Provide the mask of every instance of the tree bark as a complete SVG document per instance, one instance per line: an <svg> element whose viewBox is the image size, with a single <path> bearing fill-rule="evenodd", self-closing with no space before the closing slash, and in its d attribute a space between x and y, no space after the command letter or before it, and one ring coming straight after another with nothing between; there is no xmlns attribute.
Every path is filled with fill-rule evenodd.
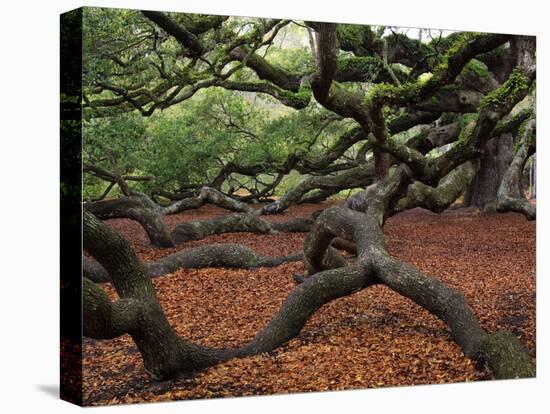
<svg viewBox="0 0 550 414"><path fill-rule="evenodd" d="M215 244L190 248L177 252L155 261L143 264L148 276L152 278L171 273L183 268L238 268L247 269L263 267L275 267L287 262L298 261L302 259L302 252L291 255L274 258L259 255L244 245L228 243L226 244ZM109 274L101 264L92 258L84 256L83 261L84 277L96 283L111 282Z"/></svg>
<svg viewBox="0 0 550 414"><path fill-rule="evenodd" d="M498 195L497 210L501 212L512 211L518 212L524 215L528 220L532 220L536 219L536 206L530 203L524 196L522 186L522 176L525 165L529 157L535 152L536 148L535 132L536 130L536 119L532 118L524 124L523 130L520 131L519 142L519 147L515 154L514 158L503 178L498 191Z"/></svg>
<svg viewBox="0 0 550 414"><path fill-rule="evenodd" d="M144 194L134 192L130 196L122 197L117 199L86 203L84 207L100 219L127 218L138 221L142 226L146 232L152 244L159 247L172 247L174 244L166 227L162 215L158 206Z"/></svg>
<svg viewBox="0 0 550 414"><path fill-rule="evenodd" d="M292 205L299 203L302 198L309 192L313 190L319 189L323 191L334 193L351 188L363 187L373 182L374 178L374 166L370 164L353 168L333 176L310 176L302 181L276 201L263 207L262 214L277 214L282 212Z"/></svg>
<svg viewBox="0 0 550 414"><path fill-rule="evenodd" d="M171 238L176 244L183 243L187 241L203 239L209 235L239 232L248 232L264 234L275 234L279 232L308 232L313 223L313 219L309 218L293 219L283 222L276 222L272 223L257 216L257 215L242 213L205 220L192 222L182 223L176 226L171 233Z"/></svg>
<svg viewBox="0 0 550 414"><path fill-rule="evenodd" d="M372 284L374 280L361 269L351 266L319 273L309 278L293 290L269 323L247 344L242 347L233 349L216 349L198 345L178 336L168 322L160 306L153 286L145 268L139 261L127 242L113 230L99 221L91 213L84 211L83 219L84 233L84 247L109 273L120 300L113 303L90 281L86 279L83 298L85 311L84 334L97 339L111 338L126 333L130 334L137 346L147 371L154 380L166 379L211 366L232 358L250 356L271 350L283 344L297 335L312 314L324 304L337 298L348 295Z"/></svg>
<svg viewBox="0 0 550 414"><path fill-rule="evenodd" d="M384 236L382 228L387 208L391 209L397 194L402 193L407 187L400 184L411 181L406 170L402 169L389 178L372 186L366 204L362 204L361 212L340 206L329 208L318 218L304 246L304 260L310 276L327 269L326 256L332 240L337 237L354 241L357 246L358 254L355 266L363 268L365 272L375 276L375 283L382 283L428 310L447 324L454 340L469 358L489 364L496 378L514 378L535 376L535 366L530 356L519 340L509 333L487 334L480 326L475 316L462 295L456 290L404 263L390 256L385 247Z"/></svg>
<svg viewBox="0 0 550 414"><path fill-rule="evenodd" d="M477 171L474 178L465 195L463 207L475 207L484 212L496 212L497 196L497 192L503 177L512 159L513 151L513 138L511 133L505 133L488 141L482 156L477 163Z"/></svg>
<svg viewBox="0 0 550 414"><path fill-rule="evenodd" d="M198 196L183 199L161 209L163 214L175 214L190 209L196 209L208 203L216 205L227 210L252 214L257 214L256 210L245 203L227 196L218 190L206 186L201 188L201 190Z"/></svg>

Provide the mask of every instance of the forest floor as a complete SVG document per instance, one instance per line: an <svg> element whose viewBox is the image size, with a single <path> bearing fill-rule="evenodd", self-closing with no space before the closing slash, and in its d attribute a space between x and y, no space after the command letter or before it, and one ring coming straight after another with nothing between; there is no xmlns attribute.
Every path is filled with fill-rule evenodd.
<svg viewBox="0 0 550 414"><path fill-rule="evenodd" d="M128 335L112 340L97 341L85 338L83 351L84 403L90 405L235 396L460 382L491 379L484 367L474 365L453 342L444 324L411 301L382 286L374 286L324 306L308 322L298 337L272 352L242 359L236 359L173 381L153 382L147 375L136 347ZM535 356L535 222L528 222L519 214L474 215L458 210L437 215L423 210L413 210L389 219L385 227L389 252L462 291L484 329L491 331L505 329L515 332ZM234 347L246 343L266 324L295 285L291 275L304 272L302 262L294 262L270 269L239 270L231 269L185 269L154 279L159 298L169 320L178 333L200 344L221 347ZM107 222L128 238L142 261L154 260L182 249L204 244L232 242L244 244L266 256L288 255L302 249L305 233L269 235L238 233L213 236L169 249L152 248L142 228L132 220L118 219ZM166 217L169 227L181 222L226 215L227 211L210 205L200 209ZM293 206L283 215L265 217L270 220L285 220L291 217L306 217L320 205ZM113 300L117 295L109 285L102 284Z"/></svg>

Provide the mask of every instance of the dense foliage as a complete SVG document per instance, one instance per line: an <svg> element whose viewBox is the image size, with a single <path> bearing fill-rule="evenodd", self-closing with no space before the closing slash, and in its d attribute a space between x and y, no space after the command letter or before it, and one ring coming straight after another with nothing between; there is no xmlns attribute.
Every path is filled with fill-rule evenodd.
<svg viewBox="0 0 550 414"><path fill-rule="evenodd" d="M301 180L288 162L294 154L314 160L326 154L353 125L353 121L341 117L326 109L312 98L308 86L315 69L313 32L301 22L246 18L172 14L173 19L197 32L206 51L200 58L188 53L174 37L169 35L140 13L130 10L89 8L84 11L84 34L85 162L110 171L115 161L120 173L153 177L146 181L129 181L130 187L151 195L183 193L212 183L229 165L242 166L241 171L231 171L215 186L230 194L247 194L252 189L259 191L271 183L276 184L271 192L281 196ZM373 42L375 50L379 51L382 37L396 44L402 42L429 55L430 66L408 67L406 58L390 65L400 80L430 79L430 68L438 64L455 35L431 30L417 31L426 41L418 43L396 28L342 25L338 29L342 47L339 63L344 78L339 87L365 95L377 82L390 80L379 57L365 56L363 36ZM254 54L248 57L282 85L290 79L298 83L276 93L254 93L254 85L262 85L266 77L228 57L231 47L246 45L254 48ZM339 170L358 165L354 161L365 142L356 142L345 149L328 170L319 169L318 174L337 174ZM85 195L92 200L102 196L110 184L93 174L85 174ZM228 74L229 87L209 85L208 81L216 76L223 78ZM405 116L406 109L385 110L389 120ZM417 128L395 136L402 141L419 132ZM479 62L464 69L486 71L484 64ZM298 169L303 178L317 172ZM120 191L113 186L106 195L115 196ZM283 180L277 180L277 173L283 174Z"/></svg>

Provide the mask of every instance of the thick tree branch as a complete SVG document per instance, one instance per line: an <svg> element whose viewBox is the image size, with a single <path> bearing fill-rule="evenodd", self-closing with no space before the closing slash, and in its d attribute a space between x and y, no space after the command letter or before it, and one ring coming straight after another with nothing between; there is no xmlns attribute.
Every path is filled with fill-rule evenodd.
<svg viewBox="0 0 550 414"><path fill-rule="evenodd" d="M497 194L497 210L501 212L512 211L518 212L524 215L528 220L532 220L536 219L536 206L527 200L521 190L521 182L523 170L528 159L536 150L536 119L532 118L525 122L523 126L520 130L520 135L518 138L519 147L516 152L511 164L504 175Z"/></svg>
<svg viewBox="0 0 550 414"><path fill-rule="evenodd" d="M152 278L171 273L183 268L191 268L195 269L206 268L234 268L249 269L263 267L275 267L288 262L302 260L302 253L274 258L259 255L244 245L227 243L225 244L215 244L190 248L177 252L155 261L143 264L148 275ZM83 265L85 277L97 283L111 282L110 274L94 259L84 256Z"/></svg>
<svg viewBox="0 0 550 414"><path fill-rule="evenodd" d="M149 197L141 193L133 192L132 195L116 199L85 203L85 208L100 219L127 218L135 220L139 222L147 233L152 244L159 247L169 247L173 246L173 242L165 225L161 210Z"/></svg>
<svg viewBox="0 0 550 414"><path fill-rule="evenodd" d="M143 15L156 24L177 40L181 45L190 50L193 55L198 56L202 55L204 52L204 48L197 37L182 25L177 23L164 13L153 11L142 11Z"/></svg>

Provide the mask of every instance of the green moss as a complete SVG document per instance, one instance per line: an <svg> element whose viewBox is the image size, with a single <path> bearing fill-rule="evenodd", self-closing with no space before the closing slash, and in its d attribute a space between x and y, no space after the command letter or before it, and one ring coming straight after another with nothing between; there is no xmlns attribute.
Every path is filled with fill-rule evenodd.
<svg viewBox="0 0 550 414"><path fill-rule="evenodd" d="M488 61L493 63L494 64L498 62L506 52L506 48L504 46L500 46L484 54L484 61Z"/></svg>
<svg viewBox="0 0 550 414"><path fill-rule="evenodd" d="M301 95L299 96L310 98L312 94L312 89L310 85L304 85L300 87L297 93L297 95Z"/></svg>
<svg viewBox="0 0 550 414"><path fill-rule="evenodd" d="M372 30L370 26L365 25L343 24L338 24L336 28L336 32L340 46L343 50L359 52L364 52L368 51L372 52L381 50L382 46L382 42Z"/></svg>
<svg viewBox="0 0 550 414"><path fill-rule="evenodd" d="M392 118L393 113L394 113L393 109L387 106L386 106L382 109L382 113L385 119L388 120L391 116ZM391 134L392 133L388 134L391 135Z"/></svg>
<svg viewBox="0 0 550 414"><path fill-rule="evenodd" d="M349 24L337 24L336 31L338 39L342 48L346 50L353 49L359 47L366 32L366 26Z"/></svg>
<svg viewBox="0 0 550 414"><path fill-rule="evenodd" d="M420 99L420 94L426 83L425 81L419 80L419 81L408 83L401 86L385 83L381 83L372 88L365 98L364 104L368 106L374 102L379 103L384 103L393 100L399 100L411 103L416 102Z"/></svg>
<svg viewBox="0 0 550 414"><path fill-rule="evenodd" d="M452 40L452 41L449 45L449 47L446 52L446 57L449 58L455 54L469 42L477 37L478 34L474 32L461 32L456 35Z"/></svg>
<svg viewBox="0 0 550 414"><path fill-rule="evenodd" d="M411 103L417 102L422 99L421 93L426 87L429 89L434 86L438 86L447 76L447 72L449 64L455 57L476 35L477 33L465 32L454 36L452 44L448 49L442 61L433 72L433 76L420 78L415 82L407 83L399 87L384 83L377 86L369 93L365 99L365 104L368 105L374 101L381 102L392 100ZM444 86L437 94L431 97L432 103L436 104L440 101L438 94L449 91L457 87L454 85ZM481 63L473 63L469 69L480 73L485 69Z"/></svg>
<svg viewBox="0 0 550 414"><path fill-rule="evenodd" d="M393 98L397 93L399 89L396 85L383 82L372 88L365 98L365 104L367 105L371 102L377 100L382 100L386 98Z"/></svg>
<svg viewBox="0 0 550 414"><path fill-rule="evenodd" d="M439 120L439 126L444 126L455 122L457 117L457 114L453 112L446 112L442 114Z"/></svg>
<svg viewBox="0 0 550 414"><path fill-rule="evenodd" d="M464 68L462 73L466 75L470 74L475 76L481 79L489 79L489 72L484 64L476 59L472 59Z"/></svg>
<svg viewBox="0 0 550 414"><path fill-rule="evenodd" d="M283 92L282 99L286 100L287 105L291 106L296 109L302 109L308 106L312 95L312 91L310 86L303 86L295 93L288 91Z"/></svg>
<svg viewBox="0 0 550 414"><path fill-rule="evenodd" d="M478 115L474 113L466 113L461 116L459 120L459 124L460 128L463 128L469 124L478 120Z"/></svg>
<svg viewBox="0 0 550 414"><path fill-rule="evenodd" d="M493 110L497 110L505 106L513 104L514 95L529 88L529 84L527 79L519 70L515 69L514 70L505 83L495 90L484 97L480 104L480 108L488 108Z"/></svg>
<svg viewBox="0 0 550 414"><path fill-rule="evenodd" d="M483 342L481 348L482 353L489 365L496 379L530 378L536 376L536 366L531 356L519 339L509 332L503 331L498 331L489 335Z"/></svg>
<svg viewBox="0 0 550 414"><path fill-rule="evenodd" d="M516 138L514 144L514 153L518 151L522 144L522 139L525 133L525 129L527 124L533 118L529 117L528 116L521 124L518 129L518 133L516 134ZM530 145L531 144L534 137L532 133L526 138L525 142Z"/></svg>
<svg viewBox="0 0 550 414"><path fill-rule="evenodd" d="M467 142L470 138L476 126L479 115L477 114L464 114L459 120L460 132L459 136L457 140L457 145L461 145Z"/></svg>
<svg viewBox="0 0 550 414"><path fill-rule="evenodd" d="M457 34L447 43L447 49L440 63L435 67L434 75L438 73L443 73L448 69L449 61L470 41L476 37L476 33L470 32L462 32Z"/></svg>
<svg viewBox="0 0 550 414"><path fill-rule="evenodd" d="M382 61L378 58L369 56L370 57L343 57L338 60L338 71L345 71L356 70L362 73L368 74L372 74L375 76L383 69L383 65Z"/></svg>

